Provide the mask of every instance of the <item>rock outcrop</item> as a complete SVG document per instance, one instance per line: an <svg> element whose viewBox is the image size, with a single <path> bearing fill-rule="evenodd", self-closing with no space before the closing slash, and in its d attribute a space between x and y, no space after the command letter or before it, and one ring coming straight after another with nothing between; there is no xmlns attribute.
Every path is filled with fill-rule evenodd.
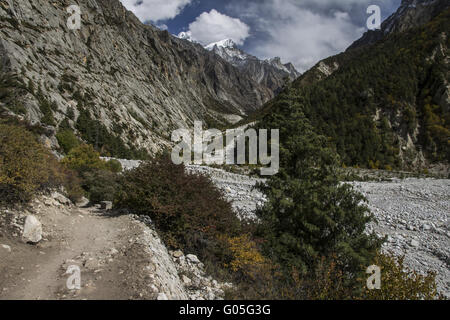
<svg viewBox="0 0 450 320"><path fill-rule="evenodd" d="M291 63L283 64L279 57L265 60L261 60L254 56L249 54L238 48L237 44L230 39L226 39L209 45L205 47L208 50L212 51L225 60L259 83L271 89L275 94L279 93L284 86L289 82L294 80L300 76L300 74Z"/></svg>

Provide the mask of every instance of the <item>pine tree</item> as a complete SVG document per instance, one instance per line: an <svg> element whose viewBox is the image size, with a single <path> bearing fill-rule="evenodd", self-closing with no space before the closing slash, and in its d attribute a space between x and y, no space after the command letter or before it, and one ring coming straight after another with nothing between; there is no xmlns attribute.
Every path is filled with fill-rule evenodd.
<svg viewBox="0 0 450 320"><path fill-rule="evenodd" d="M322 257L338 256L343 270L355 274L368 266L382 242L373 235L368 235L364 232L367 224L373 219L367 207L359 204L364 200L362 195L353 190L351 186L340 184L338 175L339 159L335 152L328 146L327 138L316 134L302 112L301 107L296 101L294 91L284 93L277 103L278 110L291 113L289 117L280 117L274 114L268 116L259 126L263 127L267 120L275 130L279 125L282 144L280 146L280 160L281 166L279 174L270 178L266 186L260 187L268 197L268 202L258 213L260 220L259 235L266 240L264 247L266 255L281 265L289 273L293 268L304 273L313 271L316 262Z"/></svg>

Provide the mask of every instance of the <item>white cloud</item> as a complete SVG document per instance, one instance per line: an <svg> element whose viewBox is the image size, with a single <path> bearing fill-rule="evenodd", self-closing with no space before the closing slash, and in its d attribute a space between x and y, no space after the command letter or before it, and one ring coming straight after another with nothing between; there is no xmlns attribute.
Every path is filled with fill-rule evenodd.
<svg viewBox="0 0 450 320"><path fill-rule="evenodd" d="M282 13L285 17L266 29L269 36L269 40L258 44L253 48L257 55L265 57L280 56L285 61L289 61L295 64L299 71L304 72L317 62L322 59L335 54L344 50L356 39L362 34L363 30L352 24L347 13L337 11L331 16L325 16L306 10L292 8L292 11L286 11Z"/></svg>
<svg viewBox="0 0 450 320"><path fill-rule="evenodd" d="M238 19L230 17L221 13L214 9L209 12L205 12L198 16L195 21L190 24L187 32L192 38L200 43L205 45L225 39L231 39L240 46L250 36L250 27Z"/></svg>
<svg viewBox="0 0 450 320"><path fill-rule="evenodd" d="M281 57L284 62L292 62L298 70L303 72L307 70L320 60L343 51L354 41L360 37L366 28L365 22L367 5L374 0L258 0L240 1L236 0L227 8L235 15L250 25L256 36L248 40L249 52L261 58ZM378 0L379 4L386 4L393 0Z"/></svg>
<svg viewBox="0 0 450 320"><path fill-rule="evenodd" d="M142 22L150 21L155 22L163 20L172 19L178 15L182 10L186 6L192 2L192 0L121 0L122 4L129 10L133 12Z"/></svg>
<svg viewBox="0 0 450 320"><path fill-rule="evenodd" d="M165 24L159 24L157 25L156 26L156 27L162 30L168 30L168 26Z"/></svg>

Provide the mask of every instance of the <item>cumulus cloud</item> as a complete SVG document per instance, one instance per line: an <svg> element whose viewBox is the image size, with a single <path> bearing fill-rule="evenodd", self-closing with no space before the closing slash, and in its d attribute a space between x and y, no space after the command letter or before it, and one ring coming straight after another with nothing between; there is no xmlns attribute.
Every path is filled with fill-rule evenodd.
<svg viewBox="0 0 450 320"><path fill-rule="evenodd" d="M142 22L150 21L155 22L165 20L172 19L180 13L182 9L192 2L192 0L121 0L122 4L129 10L133 12Z"/></svg>
<svg viewBox="0 0 450 320"><path fill-rule="evenodd" d="M372 0L258 0L240 1L236 0L228 8L228 10L250 25L255 34L248 42L247 50L251 53L262 58L267 58L278 56L285 62L291 61L302 72L307 70L322 59L345 50L350 44L361 36L366 29L366 20L368 16L366 12L368 5L374 4ZM383 8L392 7L392 0L378 0L377 4ZM393 11L385 12L386 16ZM398 3L401 0L393 0Z"/></svg>
<svg viewBox="0 0 450 320"><path fill-rule="evenodd" d="M250 27L238 19L223 14L214 9L209 12L205 12L198 16L195 21L190 24L187 33L193 40L205 45L225 39L231 39L240 46L250 36Z"/></svg>

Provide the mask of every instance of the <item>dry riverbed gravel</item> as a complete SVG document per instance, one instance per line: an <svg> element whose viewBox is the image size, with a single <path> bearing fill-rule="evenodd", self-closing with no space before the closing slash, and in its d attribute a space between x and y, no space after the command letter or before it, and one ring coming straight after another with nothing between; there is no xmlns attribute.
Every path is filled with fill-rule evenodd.
<svg viewBox="0 0 450 320"><path fill-rule="evenodd" d="M387 182L355 182L351 183L355 188L364 194L368 201L368 205L378 222L370 225L368 231L374 231L382 237L387 236L387 241L382 249L398 256L405 256L405 266L425 274L428 270L437 273L437 283L439 291L450 299L450 180L408 178L403 180L397 179ZM263 179L250 178L244 175L235 174L212 168L195 166L188 166L189 170L209 175L220 189L225 191L226 197L233 202L233 206L241 218L255 219L254 209L265 202L264 195L253 188L258 182L263 182Z"/></svg>
<svg viewBox="0 0 450 320"><path fill-rule="evenodd" d="M387 236L387 241L383 249L389 251L398 256L405 256L405 263L408 267L422 272L433 271L437 273L437 282L439 290L445 295L450 298L450 193L450 180L418 179L411 178L403 180L394 180L390 182L361 182L353 183L354 187L362 192L368 200L368 205L378 222L369 227L381 236Z"/></svg>

